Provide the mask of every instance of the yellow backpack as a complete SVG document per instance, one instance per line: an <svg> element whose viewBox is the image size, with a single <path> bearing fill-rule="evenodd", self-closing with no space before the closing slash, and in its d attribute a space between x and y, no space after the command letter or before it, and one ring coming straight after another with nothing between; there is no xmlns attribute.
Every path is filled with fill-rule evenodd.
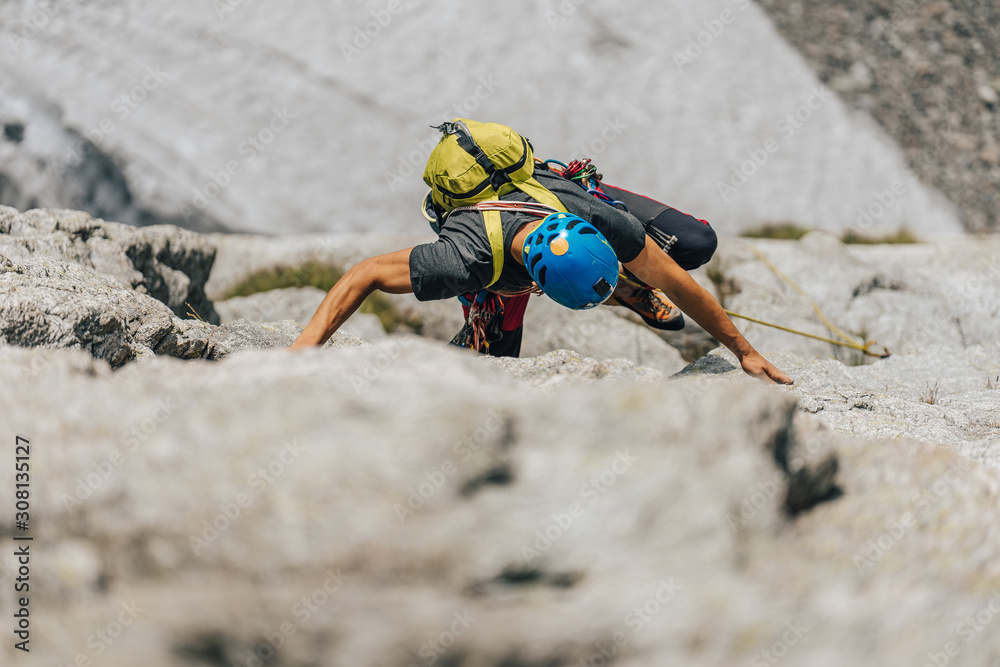
<svg viewBox="0 0 1000 667"><path fill-rule="evenodd" d="M469 206L486 201L497 201L504 195L519 190L538 202L564 212L568 211L557 197L534 178L534 160L531 145L526 139L507 126L495 123L483 123L460 117L436 127L445 134L430 154L422 178L431 189L425 201L425 210L433 209L438 220L456 208ZM493 274L489 286L499 279L503 267L504 253L500 211L485 209L482 213L493 256ZM427 214L433 225L435 221Z"/></svg>

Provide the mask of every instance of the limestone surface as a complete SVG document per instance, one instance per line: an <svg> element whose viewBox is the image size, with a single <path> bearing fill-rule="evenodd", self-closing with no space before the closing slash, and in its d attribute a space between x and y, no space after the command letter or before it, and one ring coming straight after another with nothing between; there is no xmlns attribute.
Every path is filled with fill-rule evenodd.
<svg viewBox="0 0 1000 667"><path fill-rule="evenodd" d="M157 299L165 304L179 317L191 317L191 313L210 323L218 323L218 316L204 291L216 254L215 245L206 237L175 226L161 225L138 228L128 225L96 219L83 212L65 210L37 209L21 213L10 207L0 206L0 255L12 260L44 255L75 262L118 281L124 286Z"/></svg>
<svg viewBox="0 0 1000 667"><path fill-rule="evenodd" d="M258 7L236 0L134 0L61 4L45 13L33 0L0 2L5 49L0 50L0 126L0 202L20 207L68 207L135 224L166 222L197 228L272 234L315 232L418 232L427 230L417 208L426 190L420 173L440 133L428 127L459 116L501 121L527 135L542 159L594 158L608 182L647 194L709 220L726 234L782 219L839 232L875 201L874 194L909 173L902 148L868 116L847 106L780 34L758 3L747 0L513 0L499 17L490 4L456 0L381 2L292 0ZM930 234L962 231L955 208L933 188L917 180L873 225L875 232L905 225ZM974 98L963 118L976 118L986 105ZM491 25L491 31L468 31L469 25ZM907 96L924 88L915 83L902 90ZM959 127L947 126L960 142Z"/></svg>
<svg viewBox="0 0 1000 667"><path fill-rule="evenodd" d="M31 660L40 664L172 667L183 665L570 665L771 664L904 666L926 664L989 665L1000 652L1000 473L1000 350L982 308L997 293L989 243L856 249L816 234L796 243L724 241L718 267L701 275L730 305L822 332L809 300L847 329L869 321L870 335L893 348L893 356L868 363L814 343L747 327L751 340L796 381L789 387L765 386L744 375L729 352L717 349L673 375L681 357L660 338L608 307L571 319L533 302L531 340L605 352L591 356L564 348L517 359L490 359L411 332L364 338L340 331L321 349L286 351L303 326L292 318L262 323L234 317L236 308L262 317L323 296L321 290L266 292L221 306L223 325L178 317L168 306L90 260L98 254L16 242L0 268L0 402L5 442L25 437L31 443ZM20 565L6 548L0 558L0 615L10 619L20 604L10 592ZM458 304L442 302L423 312L427 326L447 331ZM20 532L8 498L0 501L0 536ZM369 254L379 242L357 238L329 255ZM297 245L288 241L252 267L271 267ZM8 641L0 645L0 662L14 664L24 656ZM14 466L0 466L0 489L14 489ZM236 261L223 260L230 285L242 280ZM808 299L781 281L761 256L802 288ZM927 309L946 309L935 325L926 319Z"/></svg>

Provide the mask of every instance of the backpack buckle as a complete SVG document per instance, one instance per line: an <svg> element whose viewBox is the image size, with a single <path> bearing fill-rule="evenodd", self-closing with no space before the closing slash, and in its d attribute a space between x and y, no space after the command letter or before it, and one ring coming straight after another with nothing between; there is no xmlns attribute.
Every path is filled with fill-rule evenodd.
<svg viewBox="0 0 1000 667"><path fill-rule="evenodd" d="M499 191L500 187L505 184L511 182L511 179L508 174L501 170L495 169L489 176L490 184L494 190Z"/></svg>

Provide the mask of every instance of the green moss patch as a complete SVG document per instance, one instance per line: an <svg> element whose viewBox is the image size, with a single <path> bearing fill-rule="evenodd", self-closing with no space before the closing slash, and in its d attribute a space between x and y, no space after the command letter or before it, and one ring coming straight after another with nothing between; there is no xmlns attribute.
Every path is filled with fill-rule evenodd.
<svg viewBox="0 0 1000 667"><path fill-rule="evenodd" d="M276 289L311 286L328 292L343 276L343 271L337 267L310 261L298 266L279 266L256 272L245 278L225 293L224 299L247 296ZM368 296L359 308L359 312L374 314L378 317L387 332L394 332L402 326L419 334L423 323L413 318L403 317L384 294L376 292Z"/></svg>
<svg viewBox="0 0 1000 667"><path fill-rule="evenodd" d="M757 238L787 240L798 240L813 230L791 223L778 223L776 224L768 224L742 232L741 236L749 238Z"/></svg>
<svg viewBox="0 0 1000 667"><path fill-rule="evenodd" d="M846 231L841 237L841 241L846 244L910 244L921 243L920 239L911 232L903 227L898 230L890 234L881 236L870 236L862 234L853 230Z"/></svg>

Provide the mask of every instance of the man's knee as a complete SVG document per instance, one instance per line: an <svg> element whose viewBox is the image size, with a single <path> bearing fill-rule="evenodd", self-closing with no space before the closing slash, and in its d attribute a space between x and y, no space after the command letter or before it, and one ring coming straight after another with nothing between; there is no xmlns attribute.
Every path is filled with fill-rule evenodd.
<svg viewBox="0 0 1000 667"><path fill-rule="evenodd" d="M701 266L708 262L717 250L718 244L718 238L716 232L707 222L701 221L701 223L692 234L692 243L691 252L692 256L696 258L697 266Z"/></svg>
<svg viewBox="0 0 1000 667"><path fill-rule="evenodd" d="M715 231L707 222L677 211L671 211L675 217L674 234L678 240L669 253L672 257L684 270L693 270L707 263L714 254L718 246L718 238Z"/></svg>

